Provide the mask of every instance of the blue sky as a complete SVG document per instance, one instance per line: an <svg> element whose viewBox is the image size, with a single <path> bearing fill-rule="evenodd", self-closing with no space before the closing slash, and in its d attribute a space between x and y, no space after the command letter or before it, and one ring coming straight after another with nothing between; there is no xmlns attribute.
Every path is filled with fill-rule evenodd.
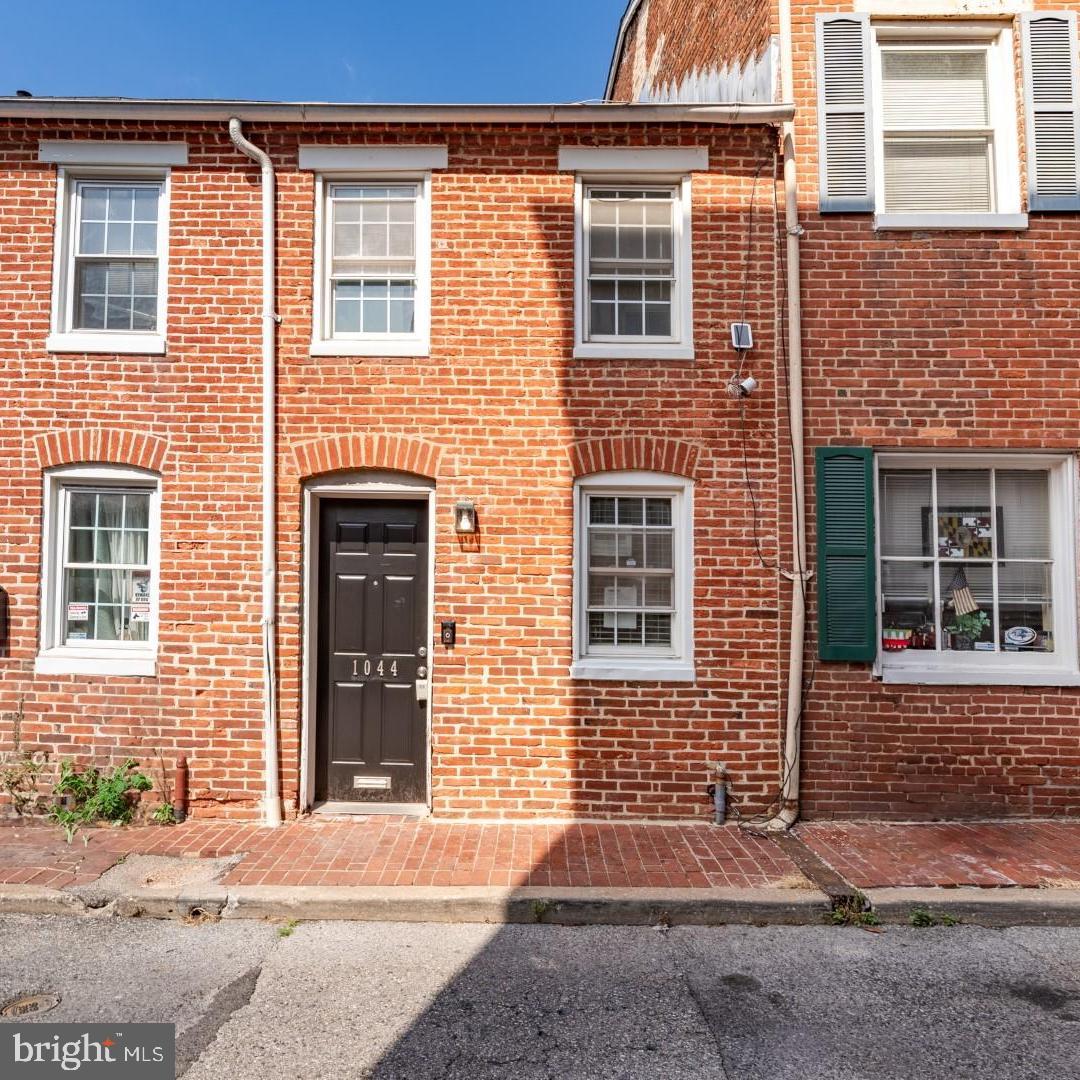
<svg viewBox="0 0 1080 1080"><path fill-rule="evenodd" d="M484 102L571 101L600 97L624 0L305 0L97 0L6 0L0 38L0 95L26 88L37 95L103 95L379 102Z"/></svg>

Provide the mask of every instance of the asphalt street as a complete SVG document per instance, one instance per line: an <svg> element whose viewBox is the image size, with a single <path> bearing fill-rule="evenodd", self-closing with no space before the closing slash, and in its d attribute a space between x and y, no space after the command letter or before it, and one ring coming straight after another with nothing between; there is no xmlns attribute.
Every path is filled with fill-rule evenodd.
<svg viewBox="0 0 1080 1080"><path fill-rule="evenodd" d="M172 921L15 916L0 919L0 1004L24 993L56 991L63 1002L40 1021L167 1021L178 1027L178 1073L192 1080L489 1078L742 1080L904 1078L1074 1080L1080 1073L1080 929L889 928L881 933L838 927L674 929L366 923L275 924L243 921L186 925Z"/></svg>

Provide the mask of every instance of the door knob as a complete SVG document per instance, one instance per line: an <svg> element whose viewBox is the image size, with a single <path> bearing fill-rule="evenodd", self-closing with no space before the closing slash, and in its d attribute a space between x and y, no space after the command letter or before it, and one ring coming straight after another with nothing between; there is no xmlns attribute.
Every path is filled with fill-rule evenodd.
<svg viewBox="0 0 1080 1080"><path fill-rule="evenodd" d="M426 656L427 651L425 646L422 645L417 648L417 655L421 657Z"/></svg>
<svg viewBox="0 0 1080 1080"><path fill-rule="evenodd" d="M417 678L422 679L426 677L427 673L427 668L424 666L419 666L417 669Z"/></svg>

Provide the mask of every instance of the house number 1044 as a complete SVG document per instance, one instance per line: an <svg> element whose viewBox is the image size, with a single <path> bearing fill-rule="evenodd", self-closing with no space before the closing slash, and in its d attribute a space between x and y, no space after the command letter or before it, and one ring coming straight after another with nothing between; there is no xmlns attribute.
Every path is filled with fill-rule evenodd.
<svg viewBox="0 0 1080 1080"><path fill-rule="evenodd" d="M363 660L361 669L361 661L353 659L352 678L369 677L372 673L373 665L370 659ZM398 673L398 664L396 660L390 662L388 673L384 659L378 661L374 667L375 673L381 677L387 674L391 677L396 677Z"/></svg>

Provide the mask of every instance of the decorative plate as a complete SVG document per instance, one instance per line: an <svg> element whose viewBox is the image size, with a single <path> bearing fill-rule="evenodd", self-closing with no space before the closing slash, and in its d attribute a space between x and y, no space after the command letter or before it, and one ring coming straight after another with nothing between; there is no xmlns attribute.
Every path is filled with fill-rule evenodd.
<svg viewBox="0 0 1080 1080"><path fill-rule="evenodd" d="M1015 646L1023 646L1031 644L1037 637L1037 633L1034 629L1024 626L1014 626L1005 631L1004 638L1006 643Z"/></svg>

